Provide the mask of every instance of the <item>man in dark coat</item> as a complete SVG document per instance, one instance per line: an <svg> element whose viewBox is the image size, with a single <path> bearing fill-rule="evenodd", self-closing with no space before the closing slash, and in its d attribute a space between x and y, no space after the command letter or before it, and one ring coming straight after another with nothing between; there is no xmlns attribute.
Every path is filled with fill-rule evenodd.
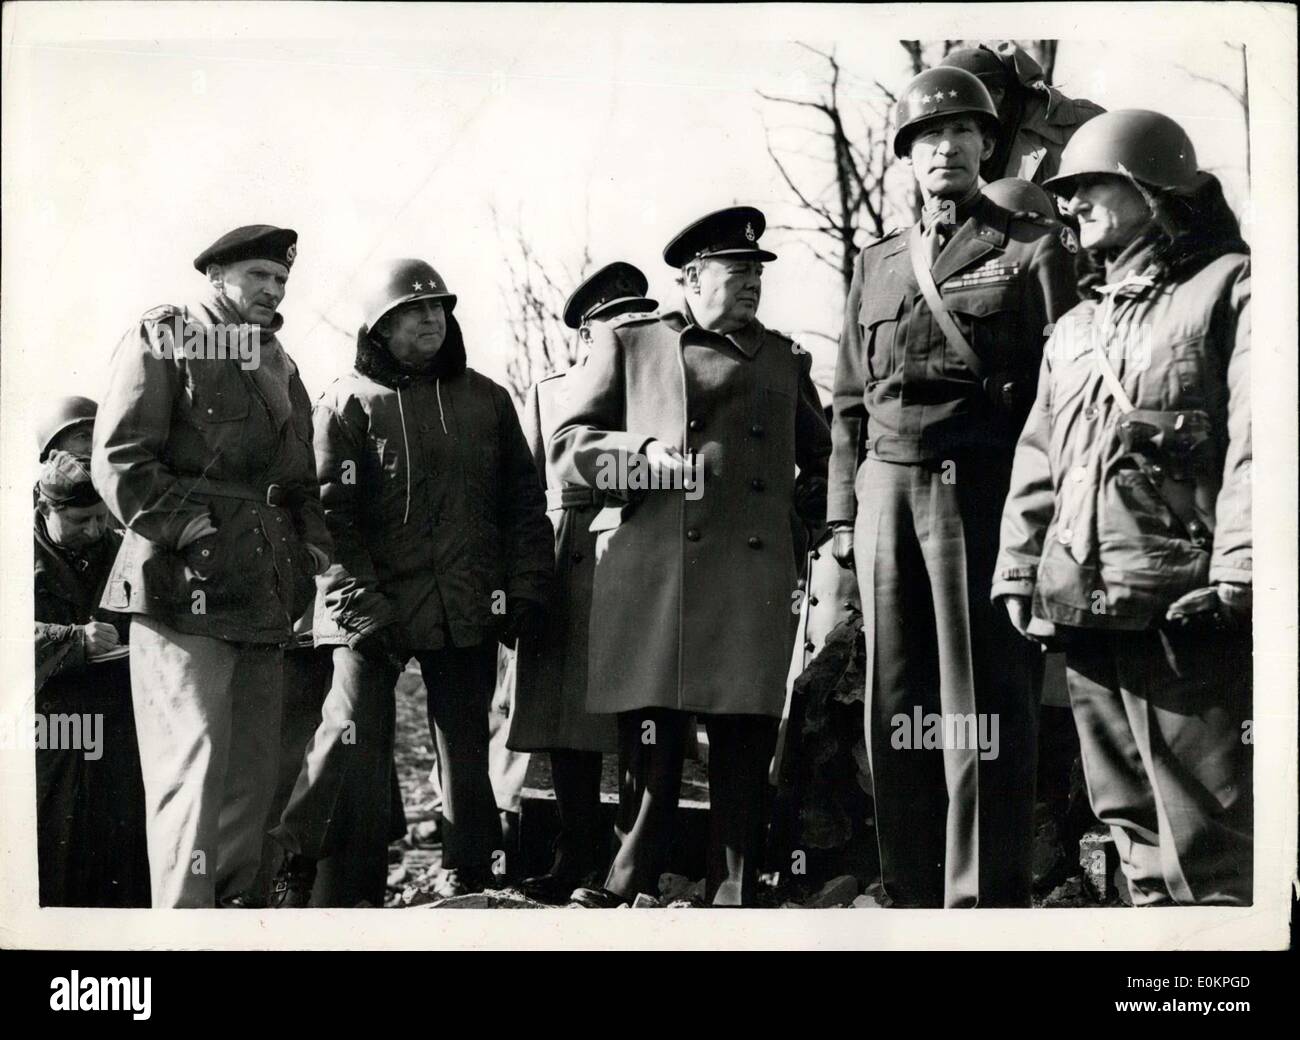
<svg viewBox="0 0 1300 1040"><path fill-rule="evenodd" d="M548 751L559 822L552 865L544 874L524 880L522 887L526 895L549 902L563 901L607 859L611 835L600 828L600 789L603 752L616 750L616 724L612 715L589 713L586 708L588 633L596 535L589 526L604 502L601 493L587 486L563 481L545 453L562 406L567 371L544 378L531 389L525 409L525 430L539 474L545 479L548 511L555 528L556 583L547 629L536 638L521 642L507 745L516 752ZM657 301L644 297L649 285L644 274L630 263L614 262L599 269L575 289L564 306L563 321L585 341L590 339L592 325L626 314L655 310Z"/></svg>
<svg viewBox="0 0 1300 1040"><path fill-rule="evenodd" d="M127 529L102 601L106 608L131 614L131 678L146 793L154 907L242 907L259 869L265 821L274 788L281 712L282 650L313 592L313 575L327 565L332 543L322 515L312 447L310 404L296 367L275 336L283 321L277 312L298 247L294 231L256 224L225 234L197 257L193 266L209 280L205 297L189 305L151 309L121 340L113 357L109 386L96 420L91 471L109 509Z"/></svg>
<svg viewBox="0 0 1300 1040"><path fill-rule="evenodd" d="M337 561L320 579L314 633L316 644L333 646L334 678L291 799L272 835L289 853L276 885L276 906L308 906L318 862L346 845L358 872L351 885L333 884L337 902L380 904L384 891L388 837L388 793L396 720L394 689L399 673L413 654L421 664L443 795L443 870L434 889L445 898L489 886L493 861L502 847L500 821L489 777L489 710L497 678L497 645L539 628L552 570L552 537L542 487L508 390L467 366L462 333L453 313L456 300L439 274L423 260L403 259L379 263L368 275L354 370L335 381L317 403L315 448L326 518L337 550Z"/></svg>
<svg viewBox="0 0 1300 1040"><path fill-rule="evenodd" d="M39 888L41 905L136 907L149 906L149 877L144 824L144 795L125 663L101 663L125 650L130 618L98 607L121 538L108 526L109 514L91 480L89 458L54 449L48 453L36 486L34 603L38 725L45 736L36 749ZM63 737L71 732L83 738L65 747Z"/></svg>
<svg viewBox="0 0 1300 1040"><path fill-rule="evenodd" d="M1051 220L1015 216L980 196L979 163L993 152L997 121L992 100L977 78L961 69L936 67L915 78L900 96L894 151L911 166L926 204L921 225L868 246L858 257L846 307L836 375L828 521L836 528L831 551L845 566L856 565L863 607L867 661L866 722L883 884L897 906L1025 906L1029 905L1036 715L1042 662L987 600L1013 446L1033 396L1045 327L1076 301L1068 232Z"/></svg>
<svg viewBox="0 0 1300 1040"><path fill-rule="evenodd" d="M690 715L701 714L709 731L710 847L706 895L716 905L754 905L770 768L792 648L791 610L799 577L790 514L798 503L806 525L820 523L829 435L810 375L811 357L756 321L763 264L776 256L757 245L766 220L754 207L733 207L696 220L665 247L665 262L683 271L684 302L679 309L591 326L591 348L586 363L566 377L568 398L549 451L564 479L594 487L615 500L594 519L596 561L589 638L588 710L619 714L620 768L624 774L623 841L603 888L574 893L585 906L613 906L656 893L670 842Z"/></svg>

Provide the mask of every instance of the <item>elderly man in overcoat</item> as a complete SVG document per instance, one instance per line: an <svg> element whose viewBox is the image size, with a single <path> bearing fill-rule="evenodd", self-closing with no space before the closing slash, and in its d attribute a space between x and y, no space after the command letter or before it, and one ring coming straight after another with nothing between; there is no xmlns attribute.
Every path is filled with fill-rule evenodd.
<svg viewBox="0 0 1300 1040"><path fill-rule="evenodd" d="M600 489L616 500L593 519L596 558L589 636L588 710L618 714L621 771L625 773L620 846L603 889L578 890L574 899L587 906L615 906L657 891L677 803L686 733L692 713L702 716L709 733L710 843L706 896L716 905L754 905L768 778L791 652L790 608L797 591L797 563L789 516L797 504L810 524L818 523L831 440L810 376L811 357L756 320L764 262L777 258L757 244L766 220L756 208L735 207L705 216L678 234L663 251L666 262L682 270L684 299L680 308L593 326L588 360L568 376L568 400L550 448L564 478Z"/></svg>

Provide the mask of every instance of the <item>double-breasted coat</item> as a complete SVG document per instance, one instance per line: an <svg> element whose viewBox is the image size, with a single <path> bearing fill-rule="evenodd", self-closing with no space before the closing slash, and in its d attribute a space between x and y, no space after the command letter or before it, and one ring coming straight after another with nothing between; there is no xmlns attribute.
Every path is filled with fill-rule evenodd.
<svg viewBox="0 0 1300 1040"><path fill-rule="evenodd" d="M527 400L523 418L524 431L539 472L545 479L548 515L555 530L555 583L545 631L538 637L520 640L507 746L520 752L559 749L606 752L617 750L616 722L611 715L589 713L586 708L588 673L588 636L597 535L589 529L603 501L600 492L580 484L566 483L560 478L557 465L547 463L546 446L554 433L566 381L564 373L557 373L534 385Z"/></svg>
<svg viewBox="0 0 1300 1040"><path fill-rule="evenodd" d="M598 514L589 644L588 710L615 713L653 706L699 713L781 715L790 660L792 608L798 609L797 570L790 520L793 508L816 522L822 504L803 489L822 487L831 441L810 374L811 358L788 339L755 321L726 336L698 327L686 309L632 316L593 327L587 363L567 375L567 399L549 453L562 478L624 497L625 504ZM652 439L676 448L696 460L693 488L638 489L635 463ZM626 474L625 487L610 487L611 475Z"/></svg>

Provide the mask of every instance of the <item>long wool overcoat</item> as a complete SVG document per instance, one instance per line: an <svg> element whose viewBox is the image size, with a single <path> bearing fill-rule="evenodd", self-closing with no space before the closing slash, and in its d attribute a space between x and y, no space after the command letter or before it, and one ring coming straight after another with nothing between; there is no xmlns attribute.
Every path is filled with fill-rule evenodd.
<svg viewBox="0 0 1300 1040"><path fill-rule="evenodd" d="M549 451L563 478L625 497L626 505L602 509L591 526L597 533L589 638L588 709L600 713L660 707L706 714L742 713L780 716L792 646L791 609L798 610L797 569L790 519L798 501L803 518L815 523L822 504L831 439L809 372L812 359L788 339L755 321L727 336L703 330L682 310L631 316L591 327L591 349L585 364L566 376L565 406ZM695 488L638 489L636 458L653 438L697 459Z"/></svg>

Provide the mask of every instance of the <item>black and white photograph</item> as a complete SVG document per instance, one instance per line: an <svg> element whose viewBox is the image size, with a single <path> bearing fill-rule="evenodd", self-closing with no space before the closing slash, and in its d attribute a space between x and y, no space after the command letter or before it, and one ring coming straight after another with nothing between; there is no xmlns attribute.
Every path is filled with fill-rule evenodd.
<svg viewBox="0 0 1300 1040"><path fill-rule="evenodd" d="M1296 11L1287 4L484 4L9 2L3 5L3 693L0 700L0 915L5 946L28 949L498 949L1283 950L1289 943L1297 869Z"/></svg>

